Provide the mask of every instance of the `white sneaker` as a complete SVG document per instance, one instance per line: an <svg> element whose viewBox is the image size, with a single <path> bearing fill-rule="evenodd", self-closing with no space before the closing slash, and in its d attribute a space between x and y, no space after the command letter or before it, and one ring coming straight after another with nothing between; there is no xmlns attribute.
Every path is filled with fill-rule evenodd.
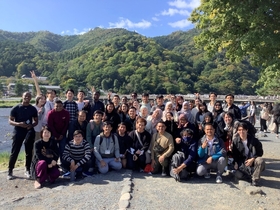
<svg viewBox="0 0 280 210"><path fill-rule="evenodd" d="M222 183L222 177L218 175L216 178L216 183Z"/></svg>
<svg viewBox="0 0 280 210"><path fill-rule="evenodd" d="M7 180L11 180L14 179L13 173L8 173L7 178Z"/></svg>
<svg viewBox="0 0 280 210"><path fill-rule="evenodd" d="M29 171L25 171L24 175L28 178L26 179L30 179L31 177L31 176Z"/></svg>
<svg viewBox="0 0 280 210"><path fill-rule="evenodd" d="M162 172L162 176L164 177L168 175L164 172Z"/></svg>
<svg viewBox="0 0 280 210"><path fill-rule="evenodd" d="M212 176L209 175L211 174L207 172L204 176L204 178L208 179Z"/></svg>

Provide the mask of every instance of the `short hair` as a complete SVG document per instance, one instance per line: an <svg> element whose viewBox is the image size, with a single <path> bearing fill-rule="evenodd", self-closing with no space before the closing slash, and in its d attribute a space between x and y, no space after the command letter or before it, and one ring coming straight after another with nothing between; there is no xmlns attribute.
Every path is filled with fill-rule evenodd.
<svg viewBox="0 0 280 210"><path fill-rule="evenodd" d="M238 122L237 126L237 130L240 126L241 127L246 130L248 130L248 125L244 122Z"/></svg>
<svg viewBox="0 0 280 210"><path fill-rule="evenodd" d="M164 97L164 96L160 94L161 95L157 95L156 98L157 99L163 99Z"/></svg>
<svg viewBox="0 0 280 210"><path fill-rule="evenodd" d="M212 126L213 129L214 127L214 125L212 123L208 122L206 124L205 122L204 128L204 130L206 126Z"/></svg>
<svg viewBox="0 0 280 210"><path fill-rule="evenodd" d="M122 122L118 124L118 128L123 125L126 126L127 129L127 123L123 122Z"/></svg>
<svg viewBox="0 0 280 210"><path fill-rule="evenodd" d="M209 94L209 98L213 93L217 98L217 93L213 92L210 92Z"/></svg>
<svg viewBox="0 0 280 210"><path fill-rule="evenodd" d="M166 112L165 117L168 113L169 114L173 117L174 116L172 112Z"/></svg>
<svg viewBox="0 0 280 210"><path fill-rule="evenodd" d="M69 91L72 92L74 95L74 90L72 89L67 89L66 91L66 95Z"/></svg>
<svg viewBox="0 0 280 210"><path fill-rule="evenodd" d="M96 91L92 94L96 94L100 95L100 91Z"/></svg>
<svg viewBox="0 0 280 210"><path fill-rule="evenodd" d="M42 139L43 137L43 132L46 130L50 132L51 133L50 129L46 126L43 126L40 132L40 135Z"/></svg>
<svg viewBox="0 0 280 210"><path fill-rule="evenodd" d="M53 92L55 94L57 94L56 90L52 89L53 90L47 90L47 94L51 94Z"/></svg>
<svg viewBox="0 0 280 210"><path fill-rule="evenodd" d="M149 94L148 93L144 93L143 92L142 97L149 97Z"/></svg>
<svg viewBox="0 0 280 210"><path fill-rule="evenodd" d="M119 95L116 94L112 97L115 97L119 99L120 99Z"/></svg>
<svg viewBox="0 0 280 210"><path fill-rule="evenodd" d="M234 98L234 95L232 94L228 94L224 97L227 98L228 96L232 96L230 97Z"/></svg>
<svg viewBox="0 0 280 210"><path fill-rule="evenodd" d="M185 132L192 136L193 136L194 132L192 129L186 128L187 129L183 129L180 133L180 136L183 136L183 132L184 134Z"/></svg>
<svg viewBox="0 0 280 210"><path fill-rule="evenodd" d="M83 110L80 110L78 113L78 114L83 113L86 115L87 115L87 111Z"/></svg>
<svg viewBox="0 0 280 210"><path fill-rule="evenodd" d="M83 131L81 130L75 130L73 134L73 137L80 134L84 137Z"/></svg>
<svg viewBox="0 0 280 210"><path fill-rule="evenodd" d="M78 93L81 92L85 95L86 95L84 91L83 90L79 90Z"/></svg>
<svg viewBox="0 0 280 210"><path fill-rule="evenodd" d="M55 103L56 104L62 104L64 103L60 100L56 100Z"/></svg>
<svg viewBox="0 0 280 210"><path fill-rule="evenodd" d="M157 122L157 126L159 124L164 124L166 126L165 122L161 119L161 120Z"/></svg>
<svg viewBox="0 0 280 210"><path fill-rule="evenodd" d="M110 121L104 121L103 124L103 126L107 126L106 125L108 126L109 124L112 128L113 123Z"/></svg>
<svg viewBox="0 0 280 210"><path fill-rule="evenodd" d="M144 118L140 117L136 120L136 123L144 123L145 127L147 123L147 122Z"/></svg>
<svg viewBox="0 0 280 210"><path fill-rule="evenodd" d="M128 109L131 110L129 109L134 109L136 112L137 109L133 106L132 106Z"/></svg>
<svg viewBox="0 0 280 210"><path fill-rule="evenodd" d="M102 115L103 117L104 114L105 113L100 110L96 110L93 115L93 116L97 114Z"/></svg>

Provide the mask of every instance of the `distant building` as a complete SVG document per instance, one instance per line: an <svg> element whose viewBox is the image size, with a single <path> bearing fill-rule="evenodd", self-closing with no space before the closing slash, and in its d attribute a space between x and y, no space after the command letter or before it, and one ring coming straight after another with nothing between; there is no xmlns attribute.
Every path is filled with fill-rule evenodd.
<svg viewBox="0 0 280 210"><path fill-rule="evenodd" d="M8 95L13 96L15 95L14 88L15 90L15 83L9 83L7 87L7 93ZM59 86L43 85L39 85L39 86L47 89L48 90L61 90L61 87ZM28 91L32 93L33 91L33 86L35 85L31 84L28 84Z"/></svg>

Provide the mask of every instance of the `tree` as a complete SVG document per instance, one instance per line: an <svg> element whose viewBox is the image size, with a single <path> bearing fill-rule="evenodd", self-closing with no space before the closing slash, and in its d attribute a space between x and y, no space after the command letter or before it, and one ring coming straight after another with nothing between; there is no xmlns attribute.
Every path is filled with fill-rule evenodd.
<svg viewBox="0 0 280 210"><path fill-rule="evenodd" d="M29 91L28 85L22 83L22 81L18 80L17 82L16 80L15 87L15 94L18 96L22 96L22 95L25 91Z"/></svg>
<svg viewBox="0 0 280 210"><path fill-rule="evenodd" d="M245 58L250 58L250 62L255 65L263 68L262 73L262 77L267 79L259 79L259 86L262 86L262 84L268 88L271 82L280 71L280 41L279 36L280 32L279 28L280 22L280 1L270 0L243 0L239 1L233 0L202 0L200 6L193 11L191 15L190 20L195 23L197 28L201 29L201 33L194 39L197 46L202 47L207 51L209 55L213 55L219 52L226 50L226 56L235 61L241 61Z"/></svg>

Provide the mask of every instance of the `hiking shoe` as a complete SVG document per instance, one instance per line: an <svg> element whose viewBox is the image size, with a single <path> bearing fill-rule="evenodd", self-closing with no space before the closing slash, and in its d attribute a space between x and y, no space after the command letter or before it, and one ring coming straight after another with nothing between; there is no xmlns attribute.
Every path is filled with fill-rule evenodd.
<svg viewBox="0 0 280 210"><path fill-rule="evenodd" d="M222 177L218 175L216 178L216 183L222 183Z"/></svg>
<svg viewBox="0 0 280 210"><path fill-rule="evenodd" d="M14 177L12 172L9 172L7 176L7 180L11 180L15 178L16 177Z"/></svg>
<svg viewBox="0 0 280 210"><path fill-rule="evenodd" d="M30 171L26 170L24 174L27 178L27 179L31 179Z"/></svg>
<svg viewBox="0 0 280 210"><path fill-rule="evenodd" d="M82 175L86 177L90 177L93 176L93 172L85 171L87 172L82 172Z"/></svg>
<svg viewBox="0 0 280 210"><path fill-rule="evenodd" d="M204 176L204 178L209 179L211 177L209 172L207 172Z"/></svg>

